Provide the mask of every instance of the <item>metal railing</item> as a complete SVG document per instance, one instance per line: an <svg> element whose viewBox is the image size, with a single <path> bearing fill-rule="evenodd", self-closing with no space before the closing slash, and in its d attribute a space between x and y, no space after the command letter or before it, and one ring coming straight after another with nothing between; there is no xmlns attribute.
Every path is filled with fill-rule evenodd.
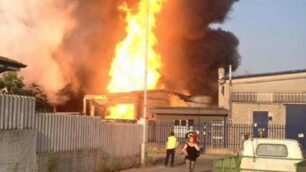
<svg viewBox="0 0 306 172"><path fill-rule="evenodd" d="M273 102L278 102L295 103L306 103L306 93L300 92L290 92L292 93L284 92L274 92L273 95Z"/></svg>
<svg viewBox="0 0 306 172"><path fill-rule="evenodd" d="M306 103L306 93L304 92L234 92L230 95L232 96L232 101L235 102L258 102L285 103Z"/></svg>
<svg viewBox="0 0 306 172"><path fill-rule="evenodd" d="M232 92L231 97L232 95L232 101L235 102L257 102L257 96L256 92Z"/></svg>
<svg viewBox="0 0 306 172"><path fill-rule="evenodd" d="M175 127L173 122L157 122L149 124L148 132L149 138L149 142L161 145L165 143L170 132L174 131L179 142L182 144L186 143L185 133L191 129L199 131L199 136L200 146L204 148L232 148L239 149L243 148L243 143L247 138L252 137L280 138L290 138L298 140L303 147L306 148L306 139L304 136L298 139L298 133L306 133L306 125L287 126L282 124L269 124L266 129L262 136L259 135L258 128L252 124L220 123L221 122L198 123L191 127L181 127L179 131L176 131Z"/></svg>

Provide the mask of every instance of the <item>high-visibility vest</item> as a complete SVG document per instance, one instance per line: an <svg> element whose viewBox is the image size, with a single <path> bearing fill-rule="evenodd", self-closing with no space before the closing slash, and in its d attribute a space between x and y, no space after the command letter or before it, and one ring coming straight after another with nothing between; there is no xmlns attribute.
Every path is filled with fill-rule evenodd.
<svg viewBox="0 0 306 172"><path fill-rule="evenodd" d="M177 145L177 140L175 136L169 136L168 138L167 145L167 149L175 149Z"/></svg>

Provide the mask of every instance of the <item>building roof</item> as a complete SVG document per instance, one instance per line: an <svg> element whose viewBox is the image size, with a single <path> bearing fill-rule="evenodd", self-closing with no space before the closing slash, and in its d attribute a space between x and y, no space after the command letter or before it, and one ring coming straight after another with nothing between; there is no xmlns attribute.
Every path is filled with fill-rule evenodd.
<svg viewBox="0 0 306 172"><path fill-rule="evenodd" d="M280 75L291 74L302 73L306 72L306 69L303 69L299 70L295 70L287 71L271 72L267 73L253 74L243 75L233 76L232 79L238 79L247 78L258 77L269 76ZM229 79L228 75L226 78L227 79Z"/></svg>
<svg viewBox="0 0 306 172"><path fill-rule="evenodd" d="M151 109L151 113L161 115L190 115L207 116L227 116L228 114L228 110L220 108L212 108L194 107L156 107L158 108L153 108Z"/></svg>
<svg viewBox="0 0 306 172"><path fill-rule="evenodd" d="M28 65L26 65L15 60L10 59L2 56L0 56L0 73L6 71L17 71L21 68L23 68L27 66Z"/></svg>

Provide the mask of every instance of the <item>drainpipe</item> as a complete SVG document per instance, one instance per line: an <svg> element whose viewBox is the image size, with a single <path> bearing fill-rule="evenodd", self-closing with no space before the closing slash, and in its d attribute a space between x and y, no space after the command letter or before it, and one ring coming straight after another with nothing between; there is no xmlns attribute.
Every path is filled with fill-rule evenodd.
<svg viewBox="0 0 306 172"><path fill-rule="evenodd" d="M233 119L232 118L232 65L229 65L229 120Z"/></svg>

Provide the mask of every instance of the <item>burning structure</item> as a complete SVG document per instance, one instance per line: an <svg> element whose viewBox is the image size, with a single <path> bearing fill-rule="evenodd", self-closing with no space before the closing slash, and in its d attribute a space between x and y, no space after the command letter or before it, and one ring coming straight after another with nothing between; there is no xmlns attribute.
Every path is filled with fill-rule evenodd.
<svg viewBox="0 0 306 172"><path fill-rule="evenodd" d="M83 113L88 114L92 116L101 116L106 119L114 119L133 120L137 120L143 116L143 91L135 91L131 92L117 93L112 93L105 95L86 95L83 100ZM178 93L172 92L165 90L152 90L148 92L148 106L149 114L148 118L154 121L154 117L150 110L154 107L161 107L180 106L184 107L187 106L186 102L179 98L184 95ZM187 99L187 95L185 98Z"/></svg>
<svg viewBox="0 0 306 172"><path fill-rule="evenodd" d="M169 34L161 36L164 32L169 30L170 26L157 33L153 32L158 30L156 24L166 22L161 19L157 22L157 15L173 15L162 10L163 8L180 9L180 5L186 5L184 1L177 2L179 5L161 0L154 0L149 4L144 0L138 2L135 12L125 3L121 4L119 9L125 13L126 35L124 39L116 45L114 57L109 74L111 78L107 88L108 93L103 95L85 95L83 102L83 113L88 114L102 116L106 119L117 119L134 120L142 117L143 109L143 91L138 91L147 87L150 91L148 93L148 108L149 120L156 120L156 114L173 114L174 111L180 114L191 115L209 115L220 114L225 117L228 111L216 108L207 110L207 104L198 103L188 95L186 96L175 90L188 90L195 94L203 94L214 95L213 90L217 90L217 77L215 77L213 82L210 76L217 76L217 68L214 63L226 65L228 63L233 63L237 66L239 57L235 48L238 42L232 34L219 30L210 30L208 26L209 21L202 20L201 29L191 31L188 35L198 32L200 35L189 37L185 36L191 46L185 47L180 47L184 41L177 41L173 43L176 50L180 49L186 51L179 54L173 54L172 50L163 48L164 45L170 45L169 40L171 35L175 38L179 35ZM211 21L217 22L223 21L228 10L233 1L230 3L221 1L221 5L228 4L221 15L214 18L213 14ZM220 4L206 1L203 3L196 1L190 2L196 10L196 5L201 5L204 9L208 6L213 6L218 7ZM186 21L179 24L181 32L186 32L182 28L186 26L196 26L196 24ZM202 46L202 41L206 41L212 47ZM192 105L203 109L196 109L192 112ZM201 82L204 78L208 82L203 85ZM221 55L214 51L219 48ZM176 55L181 59L171 59ZM147 80L146 87L144 80L146 74ZM187 15L194 16L189 11ZM176 72L169 75L169 68L171 72ZM206 62L205 58L212 59ZM181 16L185 20L187 16ZM188 71L188 77L184 72ZM182 82L182 76L186 79ZM181 73L181 77L176 75ZM193 60L185 59L187 57ZM185 84L188 79L189 83ZM226 39L227 41L220 43ZM201 54L204 52L208 54Z"/></svg>
<svg viewBox="0 0 306 172"><path fill-rule="evenodd" d="M228 114L227 110L220 108L212 104L212 98L209 96L188 96L168 90L152 90L148 92L148 115L147 117L149 121L169 121L173 122L175 120L190 120L198 122L220 121L224 121ZM83 113L93 116L99 116L105 119L114 120L129 120L136 121L143 117L143 91L132 91L134 92L117 93L113 93L102 95L86 95L83 100Z"/></svg>
<svg viewBox="0 0 306 172"><path fill-rule="evenodd" d="M84 95L104 92L108 95L126 92L136 92L144 89L144 79L146 48L146 37L148 45L148 82L147 89L152 90L173 90L169 92L182 92L186 90L192 95L209 95L213 97L213 102L216 102L218 90L217 73L218 67L225 67L231 64L234 70L238 67L240 58L237 48L239 42L235 35L221 29L214 29L210 27L211 23L223 23L232 6L237 0L178 0L174 1L158 0L151 0L149 5L146 0L98 0L94 1L48 0L39 3L33 2L26 2L18 5L19 9L15 8L18 0L3 3L0 9L4 21L9 21L0 26L5 30L0 33L1 38L0 49L6 56L22 57L24 62L31 65L23 72L25 78L42 85L47 91L52 103L60 105L59 110L66 111L79 111L82 107L82 99ZM20 42L27 47L19 48L15 46L15 42ZM16 35L13 42L9 35ZM28 41L29 34L34 41ZM45 77L36 77L39 70L39 76L43 75ZM55 30L51 26L57 26Z"/></svg>

